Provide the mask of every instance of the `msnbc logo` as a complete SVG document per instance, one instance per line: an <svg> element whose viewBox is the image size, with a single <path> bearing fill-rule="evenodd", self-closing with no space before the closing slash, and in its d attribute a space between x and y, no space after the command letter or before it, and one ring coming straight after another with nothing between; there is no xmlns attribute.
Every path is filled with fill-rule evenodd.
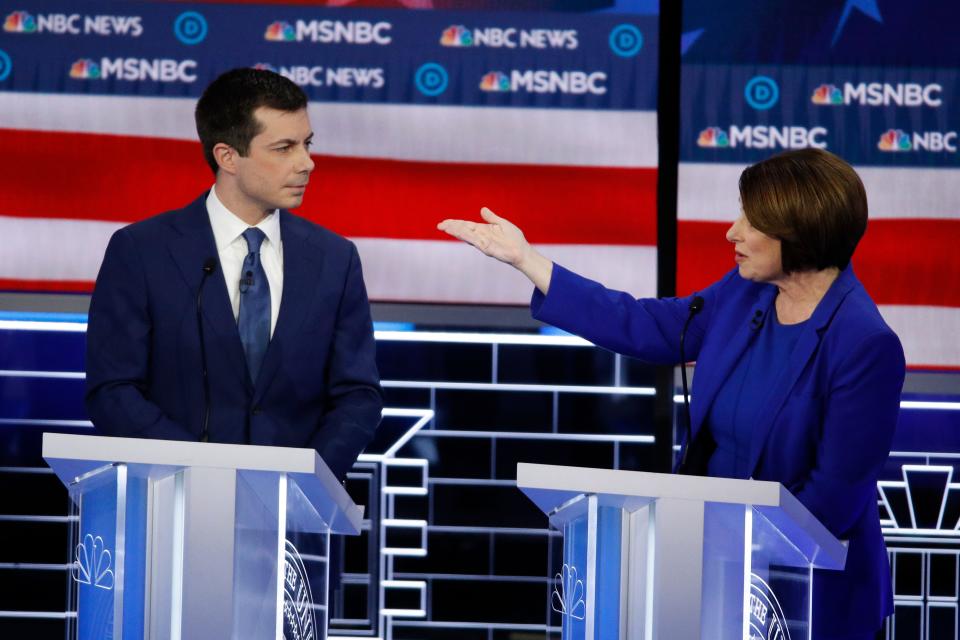
<svg viewBox="0 0 960 640"><path fill-rule="evenodd" d="M890 129L881 135L877 145L879 150L889 152L911 151L912 147L910 135L903 131L898 129Z"/></svg>
<svg viewBox="0 0 960 640"><path fill-rule="evenodd" d="M99 79L101 75L100 65L93 60L88 58L78 60L72 64L69 74L71 78L78 79Z"/></svg>
<svg viewBox="0 0 960 640"><path fill-rule="evenodd" d="M74 79L91 80L104 80L113 79L126 81L143 82L148 81L164 83L180 82L191 83L196 81L197 61L191 60L129 58L114 58L102 57L99 62L86 58L79 59L71 66L69 76Z"/></svg>
<svg viewBox="0 0 960 640"><path fill-rule="evenodd" d="M748 125L740 126L732 125L726 130L716 127L708 127L700 132L697 142L698 146L705 148L737 148L741 147L749 149L797 149L809 147L820 148L827 148L826 137L828 133L824 127L807 128L798 126L775 127L767 125Z"/></svg>
<svg viewBox="0 0 960 640"><path fill-rule="evenodd" d="M942 106L942 85L935 83L923 85L916 83L892 83L866 82L856 83L846 82L841 85L821 84L814 91L811 97L811 102L818 105L849 105L856 104L862 106L932 107L936 108Z"/></svg>
<svg viewBox="0 0 960 640"><path fill-rule="evenodd" d="M268 25L263 38L268 41L278 42L305 41L324 44L388 45L393 41L390 32L393 24L386 22L323 20L297 20L293 23L282 21L275 21Z"/></svg>
<svg viewBox="0 0 960 640"><path fill-rule="evenodd" d="M472 32L463 25L452 25L444 30L440 40L440 45L448 47L470 47L474 45Z"/></svg>
<svg viewBox="0 0 960 640"><path fill-rule="evenodd" d="M258 63L254 65L253 64L253 68L257 70L269 71L274 73L278 73L277 69L272 65L268 63Z"/></svg>
<svg viewBox="0 0 960 640"><path fill-rule="evenodd" d="M296 40L294 28L290 23L282 21L275 21L268 26L265 32L264 39L268 41L288 42Z"/></svg>
<svg viewBox="0 0 960 640"><path fill-rule="evenodd" d="M724 148L730 145L728 134L718 127L708 127L700 132L697 142L698 146L706 148Z"/></svg>
<svg viewBox="0 0 960 640"><path fill-rule="evenodd" d="M15 33L32 33L37 31L37 24L35 19L32 15L25 11L14 11L7 16L4 23L4 31Z"/></svg>
<svg viewBox="0 0 960 640"><path fill-rule="evenodd" d="M511 89L511 83L509 77L504 73L497 71L492 71L484 75L480 83L480 90L488 92L509 92Z"/></svg>
<svg viewBox="0 0 960 640"><path fill-rule="evenodd" d="M840 105L844 103L843 93L835 85L829 84L820 84L814 91L811 97L811 103L819 105Z"/></svg>

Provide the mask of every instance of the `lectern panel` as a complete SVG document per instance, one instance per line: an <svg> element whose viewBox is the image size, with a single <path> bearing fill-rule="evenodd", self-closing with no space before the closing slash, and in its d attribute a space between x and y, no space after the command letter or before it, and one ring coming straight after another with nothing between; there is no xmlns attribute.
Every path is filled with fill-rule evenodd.
<svg viewBox="0 0 960 640"><path fill-rule="evenodd" d="M588 497L584 497L562 510L563 522L559 526L563 533L563 563L555 575L554 589L551 596L551 608L560 614L562 621L562 640L584 640L593 637L587 635L587 618L588 604L587 583L593 554L592 545L595 532L591 532L591 516ZM592 611L592 602L588 606Z"/></svg>
<svg viewBox="0 0 960 640"><path fill-rule="evenodd" d="M234 571L235 579L234 628L248 630L249 637L267 638L276 636L277 620L277 598L264 597L268 594L276 594L278 582L278 540L279 524L277 515L280 501L278 475L264 472L238 472L237 478Z"/></svg>
<svg viewBox="0 0 960 640"><path fill-rule="evenodd" d="M743 620L745 608L744 603L749 586L745 578L745 568L750 562L749 547L745 548L745 541L749 541L750 506L707 502L704 506L703 571L701 626L701 638L713 638L717 640L744 640L745 634Z"/></svg>
<svg viewBox="0 0 960 640"><path fill-rule="evenodd" d="M812 576L811 559L806 557L768 520L757 510L751 509L752 528L751 537L751 557L749 595L747 611L750 639L783 638L787 640L806 640L809 636L811 624L811 580Z"/></svg>
<svg viewBox="0 0 960 640"><path fill-rule="evenodd" d="M78 616L78 623L70 628L70 636L79 640L110 638L143 638L144 631L145 557L141 552L147 536L147 480L132 475L126 465L107 465L78 478L68 487L71 499L76 507L77 517L73 538L77 543L73 551L72 578L76 586L72 591Z"/></svg>
<svg viewBox="0 0 960 640"><path fill-rule="evenodd" d="M300 489L295 480L290 479L285 484L285 513L283 548L279 562L282 569L282 603L283 637L287 639L320 640L326 639L328 622L327 608L328 596L329 529L328 520L332 514L321 515Z"/></svg>

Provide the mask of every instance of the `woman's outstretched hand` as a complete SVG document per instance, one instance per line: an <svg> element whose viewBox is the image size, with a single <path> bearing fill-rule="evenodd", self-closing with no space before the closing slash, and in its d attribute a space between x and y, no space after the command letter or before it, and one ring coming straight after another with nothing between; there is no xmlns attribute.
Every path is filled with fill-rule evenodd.
<svg viewBox="0 0 960 640"><path fill-rule="evenodd" d="M480 213L486 224L464 220L446 219L438 224L438 229L470 244L485 254L496 259L516 267L520 264L527 252L531 249L522 232L518 227L484 207Z"/></svg>
<svg viewBox="0 0 960 640"><path fill-rule="evenodd" d="M515 225L485 207L480 210L485 224L465 220L447 219L437 224L438 229L475 247L486 255L513 266L522 272L546 295L549 286L553 263L533 249L520 229Z"/></svg>

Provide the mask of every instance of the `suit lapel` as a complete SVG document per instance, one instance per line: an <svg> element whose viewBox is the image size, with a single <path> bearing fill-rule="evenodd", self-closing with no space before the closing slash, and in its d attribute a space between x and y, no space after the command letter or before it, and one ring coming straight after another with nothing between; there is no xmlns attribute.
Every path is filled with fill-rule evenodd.
<svg viewBox="0 0 960 640"><path fill-rule="evenodd" d="M762 288L757 294L745 321L741 322L731 338L723 345L709 376L703 376L702 384L697 386L694 404L691 408L694 435L699 431L707 416L717 393L725 380L730 376L740 358L757 332L757 328L765 319L777 289L771 286Z"/></svg>
<svg viewBox="0 0 960 640"><path fill-rule="evenodd" d="M322 259L319 248L311 242L288 211L280 211L280 218L283 259L283 290L277 323L263 361L254 392L254 402L259 401L273 380L283 358L284 350L295 347L296 338L319 287L322 268Z"/></svg>
<svg viewBox="0 0 960 640"><path fill-rule="evenodd" d="M181 234L168 245L171 255L195 300L203 275L203 265L208 258L215 258L219 266L218 254L205 205L206 193L185 209L175 220L174 226ZM221 344L227 345L227 356L231 361L234 369L249 389L250 385L246 367L246 361L222 272L219 269L209 276L202 293L202 314L208 325L220 338ZM208 358L216 356L208 347Z"/></svg>
<svg viewBox="0 0 960 640"><path fill-rule="evenodd" d="M751 476L755 473L761 453L768 438L775 419L798 379L818 347L822 336L842 301L856 282L850 266L839 275L816 308L807 325L801 333L786 366L777 377L762 403L757 421L753 427L749 463L748 467L751 471Z"/></svg>

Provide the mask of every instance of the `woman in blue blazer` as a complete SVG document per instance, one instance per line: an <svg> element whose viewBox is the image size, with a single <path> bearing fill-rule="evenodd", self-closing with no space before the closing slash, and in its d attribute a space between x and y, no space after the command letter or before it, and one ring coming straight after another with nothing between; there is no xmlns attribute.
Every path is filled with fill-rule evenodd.
<svg viewBox="0 0 960 640"><path fill-rule="evenodd" d="M702 467L691 471L717 476L777 481L785 485L837 537L850 542L845 570L814 573L814 639L871 639L893 609L888 560L880 529L875 482L890 451L905 372L903 348L850 268L850 259L867 226L867 197L860 179L848 164L826 151L807 149L778 155L745 169L739 182L743 213L727 232L738 266L701 293L703 310L692 318L685 339L685 354L698 363L692 390L692 461L702 460ZM535 252L517 227L486 209L480 212L487 224L445 219L438 228L523 271L536 286L531 304L533 316L616 352L658 364L679 365L679 338L694 298L637 299L572 273Z"/></svg>

